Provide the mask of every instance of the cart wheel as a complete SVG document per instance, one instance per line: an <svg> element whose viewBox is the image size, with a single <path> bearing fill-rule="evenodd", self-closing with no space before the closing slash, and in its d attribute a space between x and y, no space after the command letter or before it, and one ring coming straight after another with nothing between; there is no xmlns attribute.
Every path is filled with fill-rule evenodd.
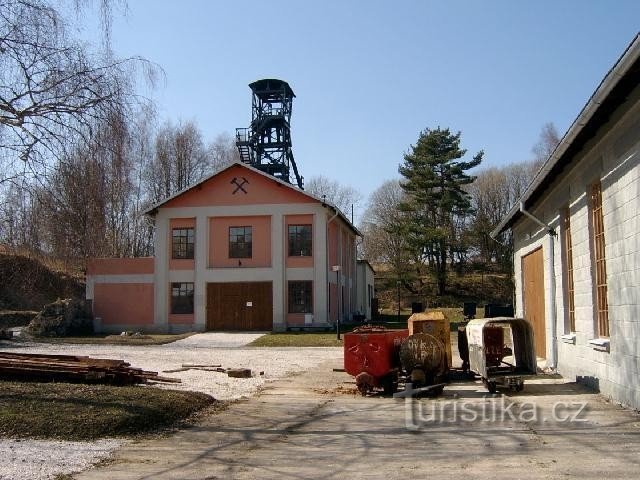
<svg viewBox="0 0 640 480"><path fill-rule="evenodd" d="M374 385L374 381L373 377L369 374L365 372L362 372L355 377L357 387L360 393L364 396L372 390Z"/></svg>
<svg viewBox="0 0 640 480"><path fill-rule="evenodd" d="M516 387L516 391L519 392L523 391L524 387L524 381L518 383Z"/></svg>
<svg viewBox="0 0 640 480"><path fill-rule="evenodd" d="M497 392L497 384L495 381L491 381L483 380L484 383L488 391L493 394Z"/></svg>

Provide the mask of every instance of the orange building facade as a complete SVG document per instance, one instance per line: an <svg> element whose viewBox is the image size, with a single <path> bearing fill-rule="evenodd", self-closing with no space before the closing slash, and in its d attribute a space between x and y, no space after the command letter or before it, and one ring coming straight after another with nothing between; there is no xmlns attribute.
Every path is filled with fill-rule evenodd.
<svg viewBox="0 0 640 480"><path fill-rule="evenodd" d="M357 306L356 239L360 234L342 213L332 205L297 188L244 164L236 163L153 207L146 213L154 217L156 227L154 257L129 259L93 259L87 263L87 298L92 301L96 330L104 332L130 330L169 332L219 330L267 330L282 331L293 328L313 328L333 325L338 317L343 321L350 319Z"/></svg>

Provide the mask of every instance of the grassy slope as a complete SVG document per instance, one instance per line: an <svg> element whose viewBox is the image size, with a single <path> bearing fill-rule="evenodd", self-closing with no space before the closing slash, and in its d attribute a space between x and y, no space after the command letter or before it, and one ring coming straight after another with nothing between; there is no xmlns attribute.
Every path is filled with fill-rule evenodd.
<svg viewBox="0 0 640 480"><path fill-rule="evenodd" d="M168 390L139 386L122 387L60 383L15 382L1 381L0 386L0 437L49 438L72 440L86 440L108 437L128 436L153 431L171 426L215 402L213 398L202 393Z"/></svg>
<svg viewBox="0 0 640 480"><path fill-rule="evenodd" d="M270 333L258 338L248 345L262 347L342 347L342 341L336 339L336 333L288 332L286 333Z"/></svg>

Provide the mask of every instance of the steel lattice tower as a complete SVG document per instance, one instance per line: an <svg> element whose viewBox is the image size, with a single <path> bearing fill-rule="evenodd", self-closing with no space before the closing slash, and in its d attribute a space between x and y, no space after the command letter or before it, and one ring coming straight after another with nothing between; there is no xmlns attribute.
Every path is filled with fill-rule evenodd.
<svg viewBox="0 0 640 480"><path fill-rule="evenodd" d="M262 79L249 84L252 91L252 120L249 128L236 128L236 144L240 153L241 161L284 181L291 183L290 171L292 168L295 178L295 182L299 188L303 189L303 178L299 173L293 156L290 126L293 99L295 94L287 82L277 79Z"/></svg>

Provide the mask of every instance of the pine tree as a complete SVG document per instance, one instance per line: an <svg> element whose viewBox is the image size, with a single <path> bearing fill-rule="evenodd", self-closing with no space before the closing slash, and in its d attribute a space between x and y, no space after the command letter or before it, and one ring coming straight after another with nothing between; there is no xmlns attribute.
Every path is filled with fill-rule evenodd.
<svg viewBox="0 0 640 480"><path fill-rule="evenodd" d="M433 130L428 129L421 132L417 142L404 157L404 162L399 168L399 173L405 178L401 185L409 199L400 206L407 214L406 234L410 245L421 258L434 268L439 296L446 293L448 263L451 259L452 248L457 244L459 234L456 230L456 220L464 219L473 212L469 195L463 190L464 186L473 182L475 178L465 172L481 163L484 152L480 151L469 162L460 160L466 155L466 150L460 148L461 133L452 134L449 129L438 128Z"/></svg>

